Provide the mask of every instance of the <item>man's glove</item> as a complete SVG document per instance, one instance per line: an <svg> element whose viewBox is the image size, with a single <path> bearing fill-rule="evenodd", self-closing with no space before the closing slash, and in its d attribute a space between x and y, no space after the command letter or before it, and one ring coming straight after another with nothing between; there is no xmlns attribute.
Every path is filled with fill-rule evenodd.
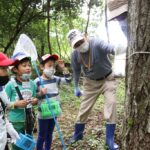
<svg viewBox="0 0 150 150"><path fill-rule="evenodd" d="M6 129L8 133L12 139L12 143L16 143L16 140L19 139L20 139L20 138L17 132L9 121L7 119L6 125Z"/></svg>
<svg viewBox="0 0 150 150"><path fill-rule="evenodd" d="M79 87L75 87L74 91L75 95L75 96L79 97L82 96L82 92L81 92Z"/></svg>

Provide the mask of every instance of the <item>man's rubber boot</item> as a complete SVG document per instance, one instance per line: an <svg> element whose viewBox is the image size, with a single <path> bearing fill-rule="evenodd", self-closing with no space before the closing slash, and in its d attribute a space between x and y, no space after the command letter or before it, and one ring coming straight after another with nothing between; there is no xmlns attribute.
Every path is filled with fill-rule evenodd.
<svg viewBox="0 0 150 150"><path fill-rule="evenodd" d="M82 140L83 138L83 132L85 128L85 124L81 124L77 123L76 125L75 123L75 128L73 137L69 140L68 144L72 144L78 141L78 140Z"/></svg>
<svg viewBox="0 0 150 150"><path fill-rule="evenodd" d="M107 145L109 150L119 150L119 148L117 144L115 143L114 142L114 136L116 124L108 123L106 125L106 145Z"/></svg>

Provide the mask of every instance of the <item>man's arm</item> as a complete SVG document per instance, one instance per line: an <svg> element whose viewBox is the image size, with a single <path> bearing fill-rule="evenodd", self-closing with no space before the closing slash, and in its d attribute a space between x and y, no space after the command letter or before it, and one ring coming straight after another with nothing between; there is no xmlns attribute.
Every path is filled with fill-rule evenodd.
<svg viewBox="0 0 150 150"><path fill-rule="evenodd" d="M96 44L99 49L101 49L104 53L109 54L115 55L115 49L114 51L115 48L116 47L111 44L105 41L100 39L96 39L95 43L96 41L95 45Z"/></svg>
<svg viewBox="0 0 150 150"><path fill-rule="evenodd" d="M75 87L78 87L78 85L80 77L81 69L81 65L79 61L78 60L78 56L77 52L74 51L72 54L71 59L71 64L73 72L73 78Z"/></svg>

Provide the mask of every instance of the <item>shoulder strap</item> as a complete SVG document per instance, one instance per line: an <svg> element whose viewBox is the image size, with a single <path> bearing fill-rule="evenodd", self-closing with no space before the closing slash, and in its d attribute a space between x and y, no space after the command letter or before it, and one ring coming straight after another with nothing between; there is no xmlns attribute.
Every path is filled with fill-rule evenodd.
<svg viewBox="0 0 150 150"><path fill-rule="evenodd" d="M6 106L0 97L0 102L3 109L4 112L6 107Z"/></svg>
<svg viewBox="0 0 150 150"><path fill-rule="evenodd" d="M18 86L16 87L15 88L17 93L21 101L22 99L23 101L23 98Z"/></svg>
<svg viewBox="0 0 150 150"><path fill-rule="evenodd" d="M20 100L23 100L23 96L22 95L17 84L16 83L17 86L15 86L15 89L18 95ZM13 80L16 82L16 79Z"/></svg>
<svg viewBox="0 0 150 150"><path fill-rule="evenodd" d="M2 117L3 120L5 120L5 110L6 112L5 108L6 110L6 106L0 97L0 101L4 114Z"/></svg>
<svg viewBox="0 0 150 150"><path fill-rule="evenodd" d="M14 86L16 91L18 95L20 100L24 99L23 98L23 97L19 89L16 79L13 77L12 79L11 77L11 82L13 86Z"/></svg>

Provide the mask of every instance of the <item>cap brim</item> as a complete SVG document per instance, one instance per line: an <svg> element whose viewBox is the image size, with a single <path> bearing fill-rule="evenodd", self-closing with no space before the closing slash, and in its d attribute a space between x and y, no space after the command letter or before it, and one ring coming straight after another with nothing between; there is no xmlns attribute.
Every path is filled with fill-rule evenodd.
<svg viewBox="0 0 150 150"><path fill-rule="evenodd" d="M26 58L32 59L30 58L32 57L24 56L20 56L15 59L19 61L20 61Z"/></svg>
<svg viewBox="0 0 150 150"><path fill-rule="evenodd" d="M20 61L26 58L28 58L31 62L31 57L25 56L20 56L16 58L15 57L14 62L11 66L15 66L19 64Z"/></svg>
<svg viewBox="0 0 150 150"><path fill-rule="evenodd" d="M6 59L8 60L1 61L0 64L1 67L11 66L15 64L15 61L10 59Z"/></svg>
<svg viewBox="0 0 150 150"><path fill-rule="evenodd" d="M54 55L51 55L47 58L45 58L47 59L43 61L45 61L51 58L52 58L57 61L59 58L59 56L55 54L52 54Z"/></svg>
<svg viewBox="0 0 150 150"><path fill-rule="evenodd" d="M72 48L74 48L75 44L79 41L84 39L84 37L83 36L79 36L77 37L73 40L71 44Z"/></svg>

